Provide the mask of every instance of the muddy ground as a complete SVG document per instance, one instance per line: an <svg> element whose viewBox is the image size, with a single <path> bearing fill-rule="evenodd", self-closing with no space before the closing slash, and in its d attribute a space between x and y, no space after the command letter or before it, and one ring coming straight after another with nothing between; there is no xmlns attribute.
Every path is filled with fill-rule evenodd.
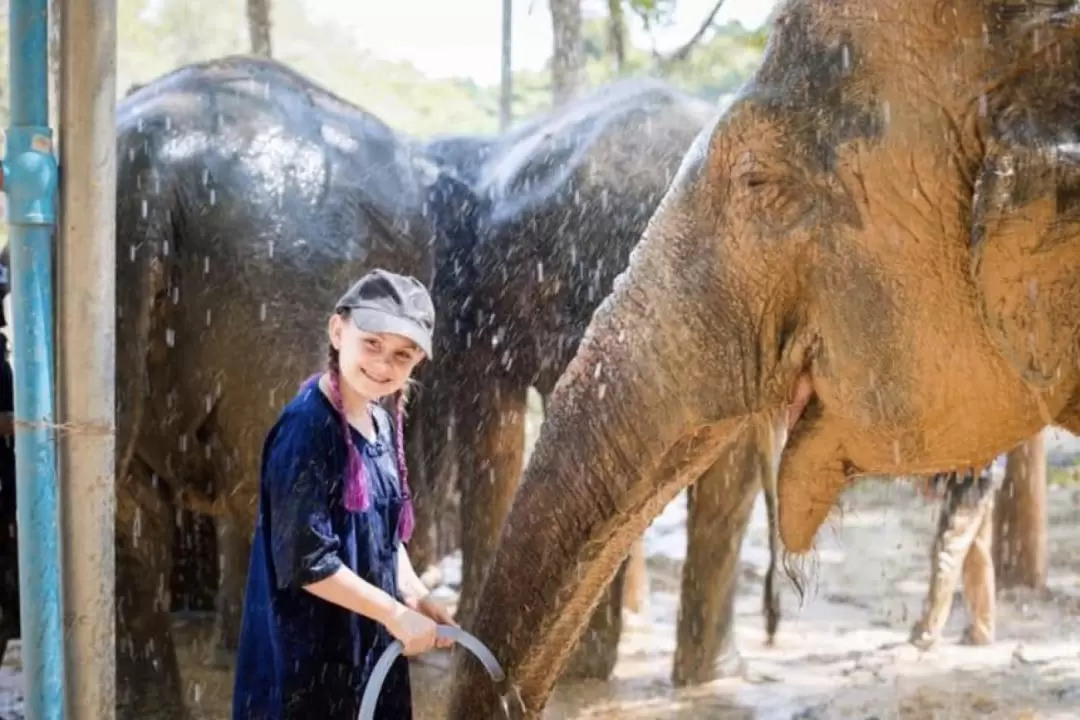
<svg viewBox="0 0 1080 720"><path fill-rule="evenodd" d="M643 616L629 618L614 676L610 681L560 686L546 718L632 719L751 718L823 720L828 718L930 720L961 718L1076 718L1080 704L1080 488L1050 488L1051 580L1047 592L1007 592L1000 595L998 642L987 648L967 648L956 644L966 613L958 598L942 646L921 654L904 641L920 609L928 576L928 549L936 512L903 484L873 483L849 492L843 517L835 518L819 537L815 581L802 608L790 586L784 588L784 617L776 648L766 648L759 612L763 571L767 560L764 518L759 505L744 547L737 624L738 641L749 667L746 678L721 680L691 691L675 692L669 682L685 521L685 503L681 495L650 528L647 538L651 584L650 604ZM189 700L197 718L227 718L230 670L208 665L208 618L177 619L187 641L182 652ZM441 689L447 677L445 655L414 663L419 720L440 719ZM19 656L17 643L0 670L0 719L21 717ZM450 597L457 572L454 557L442 565L448 585L441 590Z"/></svg>

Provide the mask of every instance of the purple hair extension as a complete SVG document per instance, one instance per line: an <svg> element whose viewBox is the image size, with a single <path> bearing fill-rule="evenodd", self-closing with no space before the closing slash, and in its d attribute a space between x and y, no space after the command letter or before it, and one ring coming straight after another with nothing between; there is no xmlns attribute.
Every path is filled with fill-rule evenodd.
<svg viewBox="0 0 1080 720"><path fill-rule="evenodd" d="M344 407L340 385L340 375L336 368L332 368L329 373L331 402L338 411L341 418L342 428L348 452L348 456L344 492L344 505L349 512L366 511L369 506L369 500L366 481L363 471L363 465L358 450L352 440L350 428Z"/></svg>
<svg viewBox="0 0 1080 720"><path fill-rule="evenodd" d="M407 469L404 446L404 421L405 395L400 390L397 394L396 409L396 444L400 483L404 499L398 522L398 533L402 542L408 542L411 538L415 525L415 517L412 497L409 489Z"/></svg>

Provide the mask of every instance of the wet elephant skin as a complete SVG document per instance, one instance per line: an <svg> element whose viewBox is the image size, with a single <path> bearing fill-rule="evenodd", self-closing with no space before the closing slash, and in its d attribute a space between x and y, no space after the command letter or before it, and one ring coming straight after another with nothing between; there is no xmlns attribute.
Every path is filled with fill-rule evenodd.
<svg viewBox="0 0 1080 720"><path fill-rule="evenodd" d="M451 208L447 216L468 217L474 229L471 237L453 244L458 255L451 263L440 263L435 282L443 316L435 382L451 392L438 403L425 406L423 412L454 409L452 460L441 466L443 474L455 473L461 488L463 579L458 618L467 624L516 487L522 463L521 435L529 385L546 397L572 357L591 316L622 270L690 144L716 109L659 81L634 79L601 88L495 138L440 137L425 146L427 155L470 187L475 198L468 207ZM724 602L710 603L710 596L733 588L736 564L723 559L709 567L718 550L711 544L699 547L703 562L683 596L688 627L706 613L721 642L676 668L676 682L698 681L711 669L720 645L730 645L730 613ZM595 648L576 655L570 674L605 677L610 673L618 636L617 601L609 592L583 641ZM724 495L700 507L703 515L744 514L742 496ZM720 554L737 556L746 521L739 519L723 532L733 532L731 549L724 540ZM726 462L711 482L722 488L735 470ZM451 482L438 479L441 494L447 492ZM758 490L756 485L746 489L750 502ZM681 630L679 638L693 638L694 632Z"/></svg>
<svg viewBox="0 0 1080 720"><path fill-rule="evenodd" d="M671 498L712 464L754 417L783 410L804 380L813 392L795 417L781 457L777 485L778 532L788 553L806 554L844 487L862 475L922 475L981 465L1051 423L1075 431L1080 377L1076 318L1080 316L1080 226L1076 221L1075 120L1080 101L1080 20L1055 5L968 0L942 4L932 0L787 0L779 10L762 66L733 103L696 141L622 274L593 316L571 362L550 397L547 417L508 518L475 614L473 629L503 661L531 716L539 715L572 647L631 543ZM456 665L451 717L490 717L490 694L468 665Z"/></svg>
<svg viewBox="0 0 1080 720"><path fill-rule="evenodd" d="M182 68L132 92L118 108L117 308L118 484L117 547L118 676L120 717L180 717L180 691L174 650L169 634L169 584L174 513L208 488L213 488L213 505L197 508L218 514L218 549L221 565L219 640L226 649L235 646L254 515L261 441L280 409L306 376L324 367L326 320L343 288L367 269L379 265L432 282L438 237L427 200L439 187L430 163L380 121L273 61L228 59Z"/></svg>

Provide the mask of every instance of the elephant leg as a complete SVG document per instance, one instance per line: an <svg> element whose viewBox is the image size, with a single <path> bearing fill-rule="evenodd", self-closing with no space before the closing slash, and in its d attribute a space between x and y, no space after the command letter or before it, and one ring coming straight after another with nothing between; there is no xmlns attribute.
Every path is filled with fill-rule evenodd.
<svg viewBox="0 0 1080 720"><path fill-rule="evenodd" d="M522 471L525 435L526 390L503 382L496 381L474 400L479 409L476 417L461 416L458 427L463 429L473 425L472 438L460 433L463 463L459 470L462 561L462 587L457 613L460 622L468 624L478 600L485 573L496 550L503 523L509 512Z"/></svg>
<svg viewBox="0 0 1080 720"><path fill-rule="evenodd" d="M921 649L928 649L936 643L948 618L953 598L967 554L976 534L981 526L982 517L978 505L974 506L961 502L957 493L950 492L944 497L931 557L931 576L923 615L911 631L910 642Z"/></svg>
<svg viewBox="0 0 1080 720"><path fill-rule="evenodd" d="M761 484L760 471L762 457L747 433L688 489L687 557L684 565L677 623L677 641L671 680L678 687L708 682L720 676L741 674L742 662L735 645L733 625L740 551L757 492Z"/></svg>
<svg viewBox="0 0 1080 720"><path fill-rule="evenodd" d="M967 601L970 619L970 623L965 633L964 641L969 644L980 645L993 643L995 636L995 574L992 551L995 492L988 492L976 508L978 516L974 521L978 528L964 561L962 573L964 595Z"/></svg>
<svg viewBox="0 0 1080 720"><path fill-rule="evenodd" d="M216 623L217 659L220 664L227 663L238 648L243 610L243 605L255 518L257 511L259 479L259 448L232 454L219 440L212 440L213 446L215 485L224 496L223 513L215 522L215 535L219 562Z"/></svg>
<svg viewBox="0 0 1080 720"><path fill-rule="evenodd" d="M604 592L564 671L564 677L579 679L590 679L605 680L609 678L617 662L618 646L621 637L623 600L626 576L630 557L623 563L612 582Z"/></svg>
<svg viewBox="0 0 1080 720"><path fill-rule="evenodd" d="M421 427L423 418L418 417L415 405L407 420L404 435L408 478L413 499L415 523L413 534L408 544L408 553L412 564L418 575L422 575L429 566L437 562L436 549L438 543L437 532L437 523L440 507L434 491L433 482L435 471L428 457L425 428ZM428 409L422 402L419 406L419 413L425 413Z"/></svg>
<svg viewBox="0 0 1080 720"><path fill-rule="evenodd" d="M132 461L122 476L117 495L115 566L116 570L117 656L117 720L178 720L186 717L178 661L171 631L169 587L171 576L173 511L152 479L149 469L139 461Z"/></svg>
<svg viewBox="0 0 1080 720"><path fill-rule="evenodd" d="M631 547L626 568L626 575L623 588L623 608L636 614L640 614L647 609L649 597L649 585L644 544L644 538L638 538Z"/></svg>
<svg viewBox="0 0 1080 720"><path fill-rule="evenodd" d="M413 494L416 523L413 536L408 546L409 555L417 574L422 575L442 558L440 551L446 540L442 537L441 520L450 510L449 496L452 489L452 475L447 448L452 441L455 421L452 416L447 420L447 403L437 402L438 398L426 393L421 395L406 424L406 452L409 471L410 488Z"/></svg>

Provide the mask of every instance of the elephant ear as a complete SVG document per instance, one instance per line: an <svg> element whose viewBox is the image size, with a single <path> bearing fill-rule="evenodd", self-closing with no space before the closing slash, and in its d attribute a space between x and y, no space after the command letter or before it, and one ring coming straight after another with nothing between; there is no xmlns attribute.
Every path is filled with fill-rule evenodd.
<svg viewBox="0 0 1080 720"><path fill-rule="evenodd" d="M991 109L992 127L987 134L986 151L976 186L972 211L971 270L986 331L1004 357L1030 386L1046 390L1077 369L1076 324L1080 311L1080 94L1075 79L1063 80L1059 70L1056 93L1038 81L1023 84L1023 93L1014 88L999 106Z"/></svg>

